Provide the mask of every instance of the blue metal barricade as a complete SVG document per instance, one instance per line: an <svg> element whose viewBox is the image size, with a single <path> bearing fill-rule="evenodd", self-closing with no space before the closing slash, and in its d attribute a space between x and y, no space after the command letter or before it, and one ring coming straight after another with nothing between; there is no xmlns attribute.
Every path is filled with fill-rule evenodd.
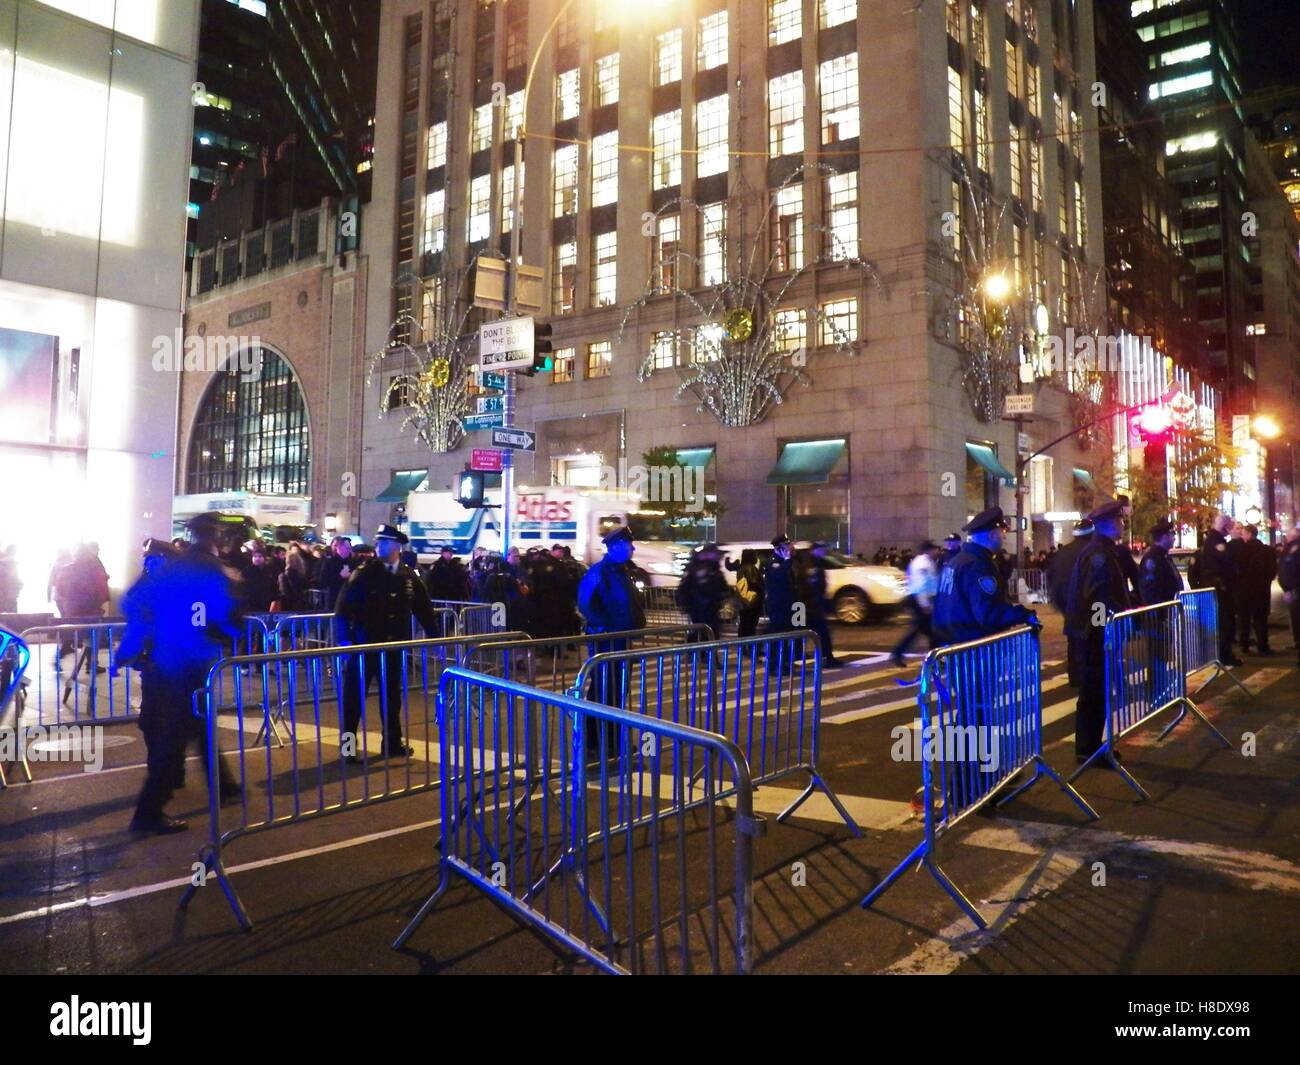
<svg viewBox="0 0 1300 1065"><path fill-rule="evenodd" d="M180 900L183 907L210 878L216 878L243 928L252 924L225 871L222 851L236 838L423 791L437 785L435 720L432 711L442 670L459 659L476 637L387 643L234 657L220 660L209 670L205 685L194 696L194 713L204 721L208 758L210 840L198 857L205 867ZM386 729L393 711L399 715L403 740L415 753L401 760L385 757ZM261 743L261 738L278 712L287 734L283 747ZM350 728L349 712L357 715L356 729ZM219 753L223 737L229 750Z"/></svg>
<svg viewBox="0 0 1300 1065"><path fill-rule="evenodd" d="M861 831L823 777L818 766L820 743L821 657L818 639L807 629L755 637L628 650L617 646L617 640L599 637L613 646L587 660L578 675L571 693L607 705L622 707L655 719L679 722L727 737L742 750L757 787L791 775L808 774L806 789L776 818L784 822L818 789L824 793L855 836Z"/></svg>
<svg viewBox="0 0 1300 1065"><path fill-rule="evenodd" d="M462 877L513 915L607 973L749 972L752 967L752 840L764 826L753 814L752 783L744 757L730 740L675 722L659 720L458 668L445 670L438 701L441 817L437 888L393 945L402 947L448 889L452 875ZM701 767L703 795L689 806L681 798ZM728 886L725 862L735 870Z"/></svg>
<svg viewBox="0 0 1300 1065"><path fill-rule="evenodd" d="M1117 741L1161 712L1176 707L1181 711L1159 736L1163 739L1190 711L1208 727L1225 747L1232 746L1187 694L1184 627L1185 607L1179 600L1116 612L1107 619L1104 638L1106 697L1105 736L1101 747L1070 776L1072 782L1098 760L1105 760L1144 800L1150 796L1127 768L1113 756Z"/></svg>
<svg viewBox="0 0 1300 1065"><path fill-rule="evenodd" d="M31 627L19 634L30 650L31 659L27 673L28 709L36 725L91 722L104 723L133 719L139 715L140 684L134 670L122 670L112 676L110 669L125 629L125 622L119 621L73 622Z"/></svg>
<svg viewBox="0 0 1300 1065"><path fill-rule="evenodd" d="M903 752L921 761L925 827L923 841L864 898L862 907L870 907L908 868L920 862L981 930L988 925L978 910L938 865L934 854L939 836L996 797L998 806L1011 800L1047 775L1093 820L1098 816L1088 803L1045 762L1042 753L1041 656L1037 629L1023 626L995 636L932 650L923 662L918 695L919 725ZM997 798L1017 777L1032 767L1033 775L1018 787Z"/></svg>
<svg viewBox="0 0 1300 1065"><path fill-rule="evenodd" d="M30 650L22 637L0 627L0 738L11 732L15 739L16 757L11 761L20 767L28 783L33 779L26 755L26 744L18 741L24 727L23 715L25 702L24 677L30 658ZM5 771L5 757L0 753L0 789L8 787L8 780ZM12 714L12 729L7 729L5 724L7 717Z"/></svg>
<svg viewBox="0 0 1300 1065"><path fill-rule="evenodd" d="M1247 695L1251 694L1239 678L1230 671L1219 658L1219 613L1218 596L1214 589L1196 589L1179 593L1178 600L1183 609L1183 637L1184 671L1188 676L1213 666L1213 673L1190 694L1194 697L1220 677L1227 676Z"/></svg>

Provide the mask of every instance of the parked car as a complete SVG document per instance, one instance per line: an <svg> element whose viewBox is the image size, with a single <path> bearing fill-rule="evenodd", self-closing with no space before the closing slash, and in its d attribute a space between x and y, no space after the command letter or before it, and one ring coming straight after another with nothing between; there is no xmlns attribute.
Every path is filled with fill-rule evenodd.
<svg viewBox="0 0 1300 1065"><path fill-rule="evenodd" d="M829 550L824 559L827 569L827 594L832 604L834 619L849 624L859 624L885 619L898 611L906 596L906 575L897 567L870 564L835 550ZM759 557L760 565L766 566L774 552L769 542L748 542L719 545L725 560L737 566L743 550L753 549ZM734 586L737 574L724 565L723 571L728 583ZM809 544L801 543L795 549L806 548Z"/></svg>

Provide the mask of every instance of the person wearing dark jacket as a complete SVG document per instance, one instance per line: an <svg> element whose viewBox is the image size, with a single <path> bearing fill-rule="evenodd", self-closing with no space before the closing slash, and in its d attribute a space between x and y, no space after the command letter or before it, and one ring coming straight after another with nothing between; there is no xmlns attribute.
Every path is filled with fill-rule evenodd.
<svg viewBox="0 0 1300 1065"><path fill-rule="evenodd" d="M1067 601L1065 632L1071 644L1079 675L1079 693L1076 712L1075 739L1076 759L1081 765L1091 761L1103 744L1106 723L1105 626L1110 614L1132 607L1129 585L1115 545L1123 533L1122 503L1110 501L1094 509L1088 516L1094 527L1089 543L1078 555L1073 567ZM1114 768L1108 759L1094 763L1103 768Z"/></svg>
<svg viewBox="0 0 1300 1065"><path fill-rule="evenodd" d="M1150 545L1142 555L1139 567L1139 586L1140 600L1143 605L1152 605L1177 600L1179 593L1184 590L1182 577L1168 554L1176 538L1172 523L1166 519L1161 519L1149 530Z"/></svg>
<svg viewBox="0 0 1300 1065"><path fill-rule="evenodd" d="M772 539L774 554L764 569L763 582L767 607L768 623L767 632L772 633L790 632L794 627L792 617L796 594L792 560L792 544L789 538L783 535Z"/></svg>
<svg viewBox="0 0 1300 1065"><path fill-rule="evenodd" d="M1216 595L1219 643L1219 662L1226 666L1239 666L1243 662L1235 655L1233 646L1236 635L1236 591L1238 583L1238 572L1232 556L1238 549L1229 550L1228 537L1236 523L1228 514L1220 514L1215 518L1210 531L1206 533L1202 545L1195 558L1197 573L1196 586L1215 589Z"/></svg>
<svg viewBox="0 0 1300 1065"><path fill-rule="evenodd" d="M1278 580L1283 592L1284 601L1288 607L1293 638L1298 661L1300 665L1300 524L1291 530L1284 546L1278 565Z"/></svg>
<svg viewBox="0 0 1300 1065"><path fill-rule="evenodd" d="M676 603L685 611L692 623L708 625L714 637L719 636L721 627L720 614L722 606L731 593L720 566L720 553L716 544L708 543L701 546L686 568L676 591Z"/></svg>
<svg viewBox="0 0 1300 1065"><path fill-rule="evenodd" d="M1274 653L1269 644L1268 624L1271 605L1271 586L1277 571L1277 561L1273 550L1258 539L1258 527L1248 523L1244 528L1244 539L1238 555L1239 570L1238 613L1241 645L1244 652L1251 649L1252 627L1260 655L1270 656Z"/></svg>
<svg viewBox="0 0 1300 1065"><path fill-rule="evenodd" d="M278 583L271 569L270 564L260 544L255 544L250 555L250 564L242 571L240 578L241 602L246 613L266 613L270 608L271 603L278 597Z"/></svg>
<svg viewBox="0 0 1300 1065"><path fill-rule="evenodd" d="M352 645L411 640L413 617L418 619L427 636L436 637L442 633L420 575L400 561L400 548L408 539L391 525L380 525L376 533L376 557L363 563L348 579L340 594L335 611L340 638ZM384 739L380 757L408 756L413 753L402 737L403 654L400 650L349 655L343 671L343 719L342 754L345 762L356 765L362 761L363 742L358 732L371 682L378 679Z"/></svg>
<svg viewBox="0 0 1300 1065"><path fill-rule="evenodd" d="M316 585L322 591L326 610L333 611L343 586L359 563L353 552L352 544L349 538L344 536L336 536L331 543L330 552L322 561L317 573Z"/></svg>
<svg viewBox="0 0 1300 1065"><path fill-rule="evenodd" d="M932 625L937 645L958 643L989 636L1035 620L1033 612L1008 600L1005 583L998 567L995 554L1001 547L1006 528L1002 510L997 505L979 514L962 528L970 537L955 559L941 569Z"/></svg>
<svg viewBox="0 0 1300 1065"><path fill-rule="evenodd" d="M764 603L764 592L763 573L758 564L758 554L752 549L743 549L737 570L736 593L739 605L738 610L738 638L746 638L755 634Z"/></svg>
<svg viewBox="0 0 1300 1065"><path fill-rule="evenodd" d="M289 549L284 572L280 576L278 581L279 589L278 599L281 611L287 613L305 612L310 608L309 598L310 580L305 553L297 544Z"/></svg>
<svg viewBox="0 0 1300 1065"><path fill-rule="evenodd" d="M828 622L827 582L825 557L828 545L819 542L814 544L797 569L796 584L801 601L805 604L807 625L818 637L821 649L823 665L832 668L840 666L841 662L834 654Z"/></svg>
<svg viewBox="0 0 1300 1065"><path fill-rule="evenodd" d="M584 618L587 633L595 635L645 628L644 601L629 572L635 545L631 531L624 525L605 534L602 540L606 549L605 557L591 566L581 579L578 592L578 608ZM622 707L629 676L625 661L616 666L597 670L592 675L586 697L592 701L615 707ZM627 638L593 640L589 642L589 655L628 649ZM594 728L587 733L588 753L597 753L601 742L601 730ZM605 731L606 755L615 732L611 724Z"/></svg>
<svg viewBox="0 0 1300 1065"><path fill-rule="evenodd" d="M469 595L469 580L467 570L455 556L453 548L449 545L443 545L440 550L440 557L430 568L426 576L426 581L431 599L455 602L467 602Z"/></svg>

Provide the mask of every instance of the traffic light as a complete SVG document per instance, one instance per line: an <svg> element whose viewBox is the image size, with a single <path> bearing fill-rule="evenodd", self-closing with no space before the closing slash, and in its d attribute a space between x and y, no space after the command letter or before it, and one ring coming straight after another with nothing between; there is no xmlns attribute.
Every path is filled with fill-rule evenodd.
<svg viewBox="0 0 1300 1065"><path fill-rule="evenodd" d="M461 505L468 508L480 508L484 506L484 487L485 481L484 472L467 470L454 475L452 488L454 496Z"/></svg>
<svg viewBox="0 0 1300 1065"><path fill-rule="evenodd" d="M530 377L538 372L551 372L553 365L552 345L551 341L552 327L550 323L535 323L534 328L534 350L532 367L526 371Z"/></svg>
<svg viewBox="0 0 1300 1065"><path fill-rule="evenodd" d="M1149 442L1163 441L1167 439L1173 429L1173 417L1168 407L1161 403L1156 403L1142 409L1138 415L1137 424L1138 430L1143 439Z"/></svg>

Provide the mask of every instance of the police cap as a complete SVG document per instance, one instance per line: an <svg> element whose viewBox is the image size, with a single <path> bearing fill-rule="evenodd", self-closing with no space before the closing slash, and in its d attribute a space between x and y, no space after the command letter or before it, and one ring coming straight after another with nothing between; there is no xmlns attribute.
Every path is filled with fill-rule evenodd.
<svg viewBox="0 0 1300 1065"><path fill-rule="evenodd" d="M978 514L962 527L962 531L968 533L974 533L986 531L996 528L1007 528L1007 524L1000 506L993 506Z"/></svg>
<svg viewBox="0 0 1300 1065"><path fill-rule="evenodd" d="M1075 536L1084 536L1092 534L1094 530L1093 524L1090 520L1083 518L1075 522L1073 526L1073 532Z"/></svg>
<svg viewBox="0 0 1300 1065"><path fill-rule="evenodd" d="M790 544L791 542L790 538L784 535L780 535L773 538L770 542L774 548L779 547L785 544Z"/></svg>
<svg viewBox="0 0 1300 1065"><path fill-rule="evenodd" d="M1106 500L1087 514L1087 520L1094 524L1100 521L1113 520L1122 517L1125 504L1118 500Z"/></svg>
<svg viewBox="0 0 1300 1065"><path fill-rule="evenodd" d="M376 530L374 535L376 540L383 539L391 539L402 545L409 543L408 537L393 526L388 524L381 524Z"/></svg>
<svg viewBox="0 0 1300 1065"><path fill-rule="evenodd" d="M155 538L146 538L142 545L142 552L145 557L175 558L177 554L175 547L168 541Z"/></svg>
<svg viewBox="0 0 1300 1065"><path fill-rule="evenodd" d="M626 525L621 525L602 535L602 542L608 547L620 541L633 542L634 538L630 529Z"/></svg>
<svg viewBox="0 0 1300 1065"><path fill-rule="evenodd" d="M1174 527L1168 519L1161 519L1154 523L1150 530L1150 539L1153 541L1174 532Z"/></svg>
<svg viewBox="0 0 1300 1065"><path fill-rule="evenodd" d="M955 542L959 545L962 538L960 533L956 532L947 534L944 538L944 543L946 544Z"/></svg>

